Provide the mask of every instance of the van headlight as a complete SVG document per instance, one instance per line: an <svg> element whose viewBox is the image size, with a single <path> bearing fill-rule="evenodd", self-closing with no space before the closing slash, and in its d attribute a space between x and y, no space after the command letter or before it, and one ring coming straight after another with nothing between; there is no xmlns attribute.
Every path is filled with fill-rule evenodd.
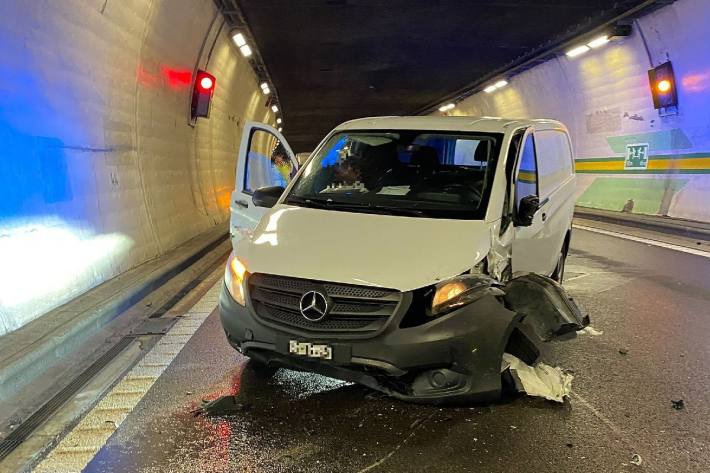
<svg viewBox="0 0 710 473"><path fill-rule="evenodd" d="M233 299L240 305L245 306L245 294L244 283L247 273L247 268L237 257L232 254L228 259L225 271L225 283L228 290Z"/></svg>
<svg viewBox="0 0 710 473"><path fill-rule="evenodd" d="M504 296L505 294L500 288L504 286L494 279L482 274L465 274L439 283L435 285L435 291L432 300L429 315L433 317L438 317L475 301L487 295Z"/></svg>

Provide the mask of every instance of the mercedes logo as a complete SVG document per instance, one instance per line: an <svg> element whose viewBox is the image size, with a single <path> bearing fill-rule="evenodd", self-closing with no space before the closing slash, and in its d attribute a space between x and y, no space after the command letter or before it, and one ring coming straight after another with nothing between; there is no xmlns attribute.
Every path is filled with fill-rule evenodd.
<svg viewBox="0 0 710 473"><path fill-rule="evenodd" d="M328 300L326 296L320 292L313 290L307 292L301 297L299 306L300 311L304 318L312 322L318 322L324 319L328 313L329 307Z"/></svg>

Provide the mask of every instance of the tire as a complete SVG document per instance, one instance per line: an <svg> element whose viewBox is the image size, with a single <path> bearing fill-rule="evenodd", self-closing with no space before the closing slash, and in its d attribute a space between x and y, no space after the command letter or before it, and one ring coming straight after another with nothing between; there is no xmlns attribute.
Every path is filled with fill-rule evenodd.
<svg viewBox="0 0 710 473"><path fill-rule="evenodd" d="M568 250L568 244L566 239L560 252L559 258L555 269L551 277L561 285L562 285L563 281L566 261Z"/></svg>

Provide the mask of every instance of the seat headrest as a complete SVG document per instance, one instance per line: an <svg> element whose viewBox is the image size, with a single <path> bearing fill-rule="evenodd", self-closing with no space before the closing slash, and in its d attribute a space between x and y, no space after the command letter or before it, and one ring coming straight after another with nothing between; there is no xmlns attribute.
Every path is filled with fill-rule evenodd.
<svg viewBox="0 0 710 473"><path fill-rule="evenodd" d="M439 163L438 154L435 148L428 146L420 146L412 153L411 162L414 165L416 165L422 168L433 168L437 167Z"/></svg>

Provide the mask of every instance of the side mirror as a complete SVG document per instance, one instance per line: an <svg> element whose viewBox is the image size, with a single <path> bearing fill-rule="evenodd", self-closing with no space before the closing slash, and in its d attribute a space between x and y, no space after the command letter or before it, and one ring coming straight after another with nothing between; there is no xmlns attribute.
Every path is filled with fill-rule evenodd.
<svg viewBox="0 0 710 473"><path fill-rule="evenodd" d="M530 195L522 198L519 204L516 216L516 226L529 226L532 224L535 213L539 210L540 204L538 196Z"/></svg>
<svg viewBox="0 0 710 473"><path fill-rule="evenodd" d="M275 205L285 190L283 186L270 186L266 187L262 187L254 191L252 195L252 201L255 206L270 208Z"/></svg>

